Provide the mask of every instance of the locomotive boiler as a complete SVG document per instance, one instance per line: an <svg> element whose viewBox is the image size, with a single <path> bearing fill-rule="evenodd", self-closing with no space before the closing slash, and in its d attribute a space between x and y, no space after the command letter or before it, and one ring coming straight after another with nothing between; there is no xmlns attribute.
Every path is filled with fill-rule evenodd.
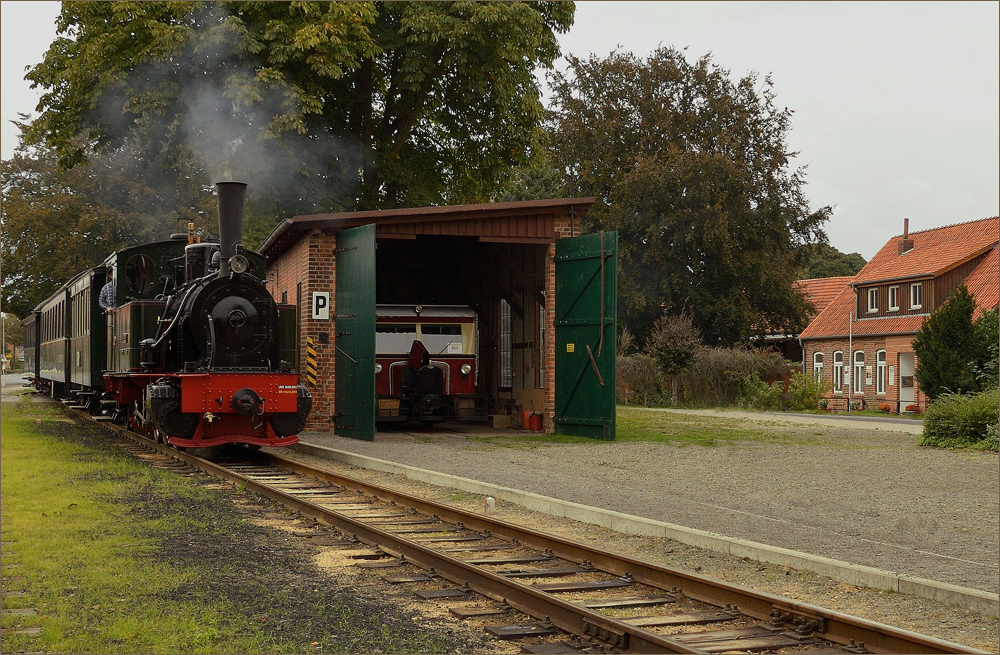
<svg viewBox="0 0 1000 655"><path fill-rule="evenodd" d="M311 410L312 398L296 372L296 314L294 306L277 304L257 275L265 269L265 258L241 246L246 184L235 182L217 183L220 243L201 243L192 233L176 235L169 241L146 244L112 253L101 266L83 272L37 308L33 324L39 349L36 384L53 394L152 434L160 441L180 447L202 447L234 442L258 446L282 446L296 443Z"/></svg>

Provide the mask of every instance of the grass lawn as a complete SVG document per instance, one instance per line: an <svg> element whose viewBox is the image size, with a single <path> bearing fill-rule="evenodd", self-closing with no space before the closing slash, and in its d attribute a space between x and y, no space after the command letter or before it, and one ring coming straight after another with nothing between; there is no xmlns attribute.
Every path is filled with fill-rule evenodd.
<svg viewBox="0 0 1000 655"><path fill-rule="evenodd" d="M3 634L2 651L81 653L163 653L450 652L461 646L450 639L421 631L410 618L358 598L312 566L301 547L289 542L288 534L249 523L228 492L206 488L189 479L148 466L109 443L109 435L95 427L72 422L57 405L20 402L3 405L0 447L4 591L24 591L26 597L3 597L3 608L37 608L37 616L3 616L2 628L41 626L39 636Z"/></svg>

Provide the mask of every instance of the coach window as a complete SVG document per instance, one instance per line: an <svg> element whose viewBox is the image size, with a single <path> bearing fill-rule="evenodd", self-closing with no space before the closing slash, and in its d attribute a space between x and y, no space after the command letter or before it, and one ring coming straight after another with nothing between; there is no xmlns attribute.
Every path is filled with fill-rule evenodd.
<svg viewBox="0 0 1000 655"><path fill-rule="evenodd" d="M822 376L823 364L824 356L822 352L816 352L814 355L813 370L813 374L815 379L817 383L822 383Z"/></svg>
<svg viewBox="0 0 1000 655"><path fill-rule="evenodd" d="M877 363L877 394L884 395L886 391L886 373L887 371L886 350L879 350L876 355Z"/></svg>
<svg viewBox="0 0 1000 655"><path fill-rule="evenodd" d="M853 388L853 392L856 394L862 394L865 368L865 357L863 351L856 351L854 354L854 365Z"/></svg>
<svg viewBox="0 0 1000 655"><path fill-rule="evenodd" d="M833 355L833 388L836 393L843 393L843 367L844 369L843 355L843 351L835 351Z"/></svg>
<svg viewBox="0 0 1000 655"><path fill-rule="evenodd" d="M899 311L899 285L889 286L888 292L889 296L888 307L888 311Z"/></svg>
<svg viewBox="0 0 1000 655"><path fill-rule="evenodd" d="M922 308L922 283L912 283L910 286L910 309L918 309Z"/></svg>

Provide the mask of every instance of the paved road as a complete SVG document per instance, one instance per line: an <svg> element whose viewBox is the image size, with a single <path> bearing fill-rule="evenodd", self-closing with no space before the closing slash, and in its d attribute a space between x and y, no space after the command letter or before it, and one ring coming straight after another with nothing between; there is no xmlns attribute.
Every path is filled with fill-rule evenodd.
<svg viewBox="0 0 1000 655"><path fill-rule="evenodd" d="M13 373L11 374L2 374L2 382L3 386L22 386L24 381L21 373Z"/></svg>

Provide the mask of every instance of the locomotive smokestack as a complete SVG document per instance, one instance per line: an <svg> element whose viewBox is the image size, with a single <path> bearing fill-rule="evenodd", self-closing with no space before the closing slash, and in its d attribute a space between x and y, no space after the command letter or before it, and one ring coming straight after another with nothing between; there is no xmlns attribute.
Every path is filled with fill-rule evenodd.
<svg viewBox="0 0 1000 655"><path fill-rule="evenodd" d="M229 260L235 253L235 244L242 239L245 202L247 184L240 182L219 182L215 184L218 198L220 261L220 276L229 276Z"/></svg>

